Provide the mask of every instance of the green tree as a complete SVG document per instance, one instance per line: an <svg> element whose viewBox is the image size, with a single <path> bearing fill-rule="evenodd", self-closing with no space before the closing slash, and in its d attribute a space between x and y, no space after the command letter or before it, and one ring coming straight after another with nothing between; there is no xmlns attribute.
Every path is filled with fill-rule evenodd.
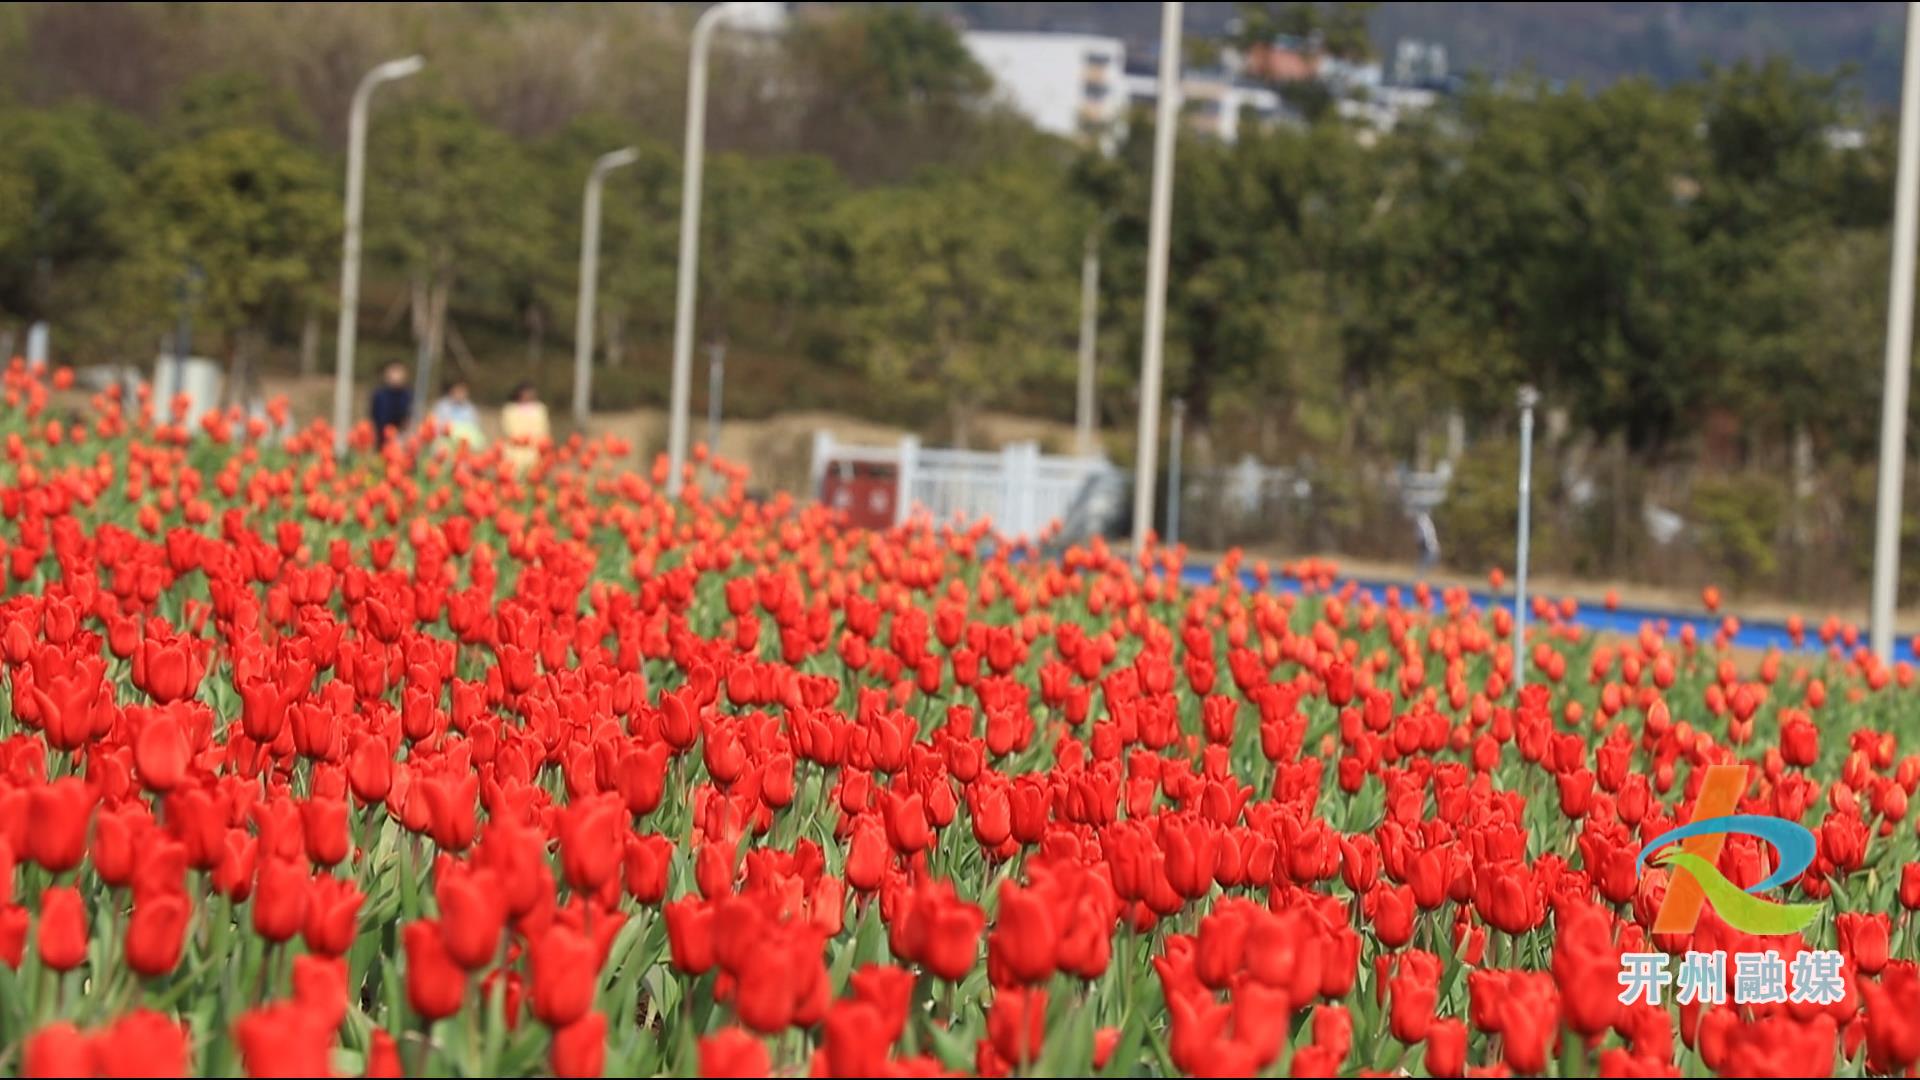
<svg viewBox="0 0 1920 1080"><path fill-rule="evenodd" d="M817 156L788 157L768 162L728 154L715 157L708 172L702 236L700 287L702 334L712 340L728 340L751 318L778 342L790 338L805 304L821 298L819 280L832 272L833 212L845 196L844 182L829 161Z"/></svg>
<svg viewBox="0 0 1920 1080"><path fill-rule="evenodd" d="M609 367L621 367L636 335L663 336L670 333L678 233L678 198L681 179L678 155L659 142L642 137L633 127L604 113L577 118L541 144L539 154L560 235L578 245L583 187L588 170L600 155L628 144L640 151L640 159L608 176L602 199L602 230L596 310L598 351ZM570 303L566 309L570 320L576 315Z"/></svg>
<svg viewBox="0 0 1920 1080"><path fill-rule="evenodd" d="M909 186L868 190L847 201L841 208L850 309L859 360L877 386L896 389L915 406L945 409L954 440L966 446L977 411L997 393L1036 379L1063 388L1069 375L1080 237L1069 215L1061 213L1062 193L1050 177L1007 167L974 178L950 173L927 177Z"/></svg>
<svg viewBox="0 0 1920 1080"><path fill-rule="evenodd" d="M926 164L966 164L1017 144L1032 131L1023 123L1007 124L984 108L993 86L990 75L976 62L950 23L908 6L858 5L834 17L803 21L787 36L781 51L794 76L783 94L794 113L792 146L825 155L856 181L899 181Z"/></svg>
<svg viewBox="0 0 1920 1080"><path fill-rule="evenodd" d="M290 92L256 73L225 71L204 75L185 86L171 120L169 135L180 140L190 140L230 128L249 127L275 131L297 144L311 145L316 133L313 121Z"/></svg>
<svg viewBox="0 0 1920 1080"><path fill-rule="evenodd" d="M1269 45L1282 38L1294 40L1332 56L1352 61L1372 57L1370 21L1378 4L1363 2L1243 2L1238 4L1234 41L1243 48Z"/></svg>
<svg viewBox="0 0 1920 1080"><path fill-rule="evenodd" d="M567 251L577 251L577 232L571 244L562 239L539 177L521 146L462 107L426 101L392 109L376 127L369 156L367 214L370 251L406 280L416 346L424 351L431 369L438 370L447 345L450 308L457 285L491 301L496 330L527 333L533 352L557 305L566 303Z"/></svg>
<svg viewBox="0 0 1920 1080"><path fill-rule="evenodd" d="M1485 368L1461 372L1455 390L1482 409L1505 408L1517 380L1529 380L1571 405L1596 433L1623 432L1635 447L1655 448L1676 434L1713 385L1706 357L1713 298L1688 226L1704 166L1697 131L1699 113L1688 95L1666 92L1644 81L1627 81L1596 94L1473 90L1462 105L1460 141L1442 160L1429 208L1438 229L1432 250L1467 329L1479 341Z"/></svg>
<svg viewBox="0 0 1920 1080"><path fill-rule="evenodd" d="M196 319L221 335L230 365L229 387L244 393L268 331L289 325L312 305L327 276L328 261L336 243L340 212L330 173L316 157L271 132L253 127L214 132L159 155L137 176L142 231L154 241L147 257L157 259L161 276L184 264L196 268L202 281L196 303Z"/></svg>
<svg viewBox="0 0 1920 1080"><path fill-rule="evenodd" d="M129 237L118 228L113 213L129 195L128 178L96 130L89 109L73 107L54 110L16 110L0 115L0 144L8 149L0 163L0 182L12 194L5 206L6 220L0 231L6 242L4 262L0 262L0 309L35 319L59 313L64 274L96 272L127 252Z"/></svg>
<svg viewBox="0 0 1920 1080"><path fill-rule="evenodd" d="M1274 407L1243 408L1269 439L1297 445L1327 437L1330 413L1338 410L1343 312L1339 283L1367 207L1360 150L1345 131L1327 128L1250 133L1232 146L1196 138L1183 140L1178 152L1169 261L1167 344L1169 395L1183 395L1199 448L1211 445L1219 403L1274 402ZM1121 156L1129 192L1118 200L1108 239L1105 284L1112 321L1127 329L1126 353L1137 355L1139 316L1144 287L1150 172L1146 158L1153 134L1148 125L1136 122Z"/></svg>
<svg viewBox="0 0 1920 1080"><path fill-rule="evenodd" d="M1244 53L1255 55L1283 44L1313 53L1351 61L1367 60L1373 56L1370 22L1376 4L1355 2L1315 3L1311 2L1240 2L1231 40ZM1284 100L1312 123L1329 116L1335 99L1332 88L1318 79L1294 79L1277 82L1274 87Z"/></svg>

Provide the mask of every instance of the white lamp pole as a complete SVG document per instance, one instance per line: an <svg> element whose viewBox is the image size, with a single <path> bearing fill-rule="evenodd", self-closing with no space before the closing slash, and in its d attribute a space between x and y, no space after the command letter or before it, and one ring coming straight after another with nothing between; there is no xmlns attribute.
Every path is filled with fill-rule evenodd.
<svg viewBox="0 0 1920 1080"><path fill-rule="evenodd" d="M1186 403L1184 397L1175 397L1172 403L1172 413L1169 436L1168 502L1166 542L1169 546L1177 547L1180 541L1180 526L1183 483L1182 478L1182 462Z"/></svg>
<svg viewBox="0 0 1920 1080"><path fill-rule="evenodd" d="M1099 258L1098 229L1088 232L1083 257L1081 301L1081 318L1079 330L1075 452L1082 456L1093 456L1096 447L1095 384L1097 353Z"/></svg>
<svg viewBox="0 0 1920 1080"><path fill-rule="evenodd" d="M684 173L668 433L670 467L668 482L668 494L677 496L681 487L681 474L688 452L690 388L698 262L708 60L712 39L719 24L738 6L734 3L718 3L703 12L693 28L689 74L684 159Z"/></svg>
<svg viewBox="0 0 1920 1080"><path fill-rule="evenodd" d="M1874 561L1870 613L1870 641L1873 652L1884 662L1891 662L1894 650L1894 612L1898 578L1900 537L1915 278L1916 214L1920 200L1920 4L1908 3L1897 161L1895 218L1893 230L1875 533Z"/></svg>
<svg viewBox="0 0 1920 1080"><path fill-rule="evenodd" d="M1532 448L1535 410L1540 396L1532 386L1526 386L1519 391L1518 400L1521 410L1521 433L1516 552L1516 587L1514 603L1513 656L1513 677L1516 700L1520 689L1525 685L1528 656L1525 644L1527 620Z"/></svg>
<svg viewBox="0 0 1920 1080"><path fill-rule="evenodd" d="M1181 46L1183 3L1163 2L1153 173L1151 193L1149 251L1133 516L1133 548L1136 554L1144 551L1147 537L1152 528L1162 376L1162 353L1175 141L1180 113Z"/></svg>
<svg viewBox="0 0 1920 1080"><path fill-rule="evenodd" d="M628 147L601 155L594 164L585 185L583 208L583 225L575 339L575 377L572 410L575 427L584 430L590 411L592 368L595 332L595 308L597 289L597 268L600 240L602 188L606 173L637 161L638 150Z"/></svg>
<svg viewBox="0 0 1920 1080"><path fill-rule="evenodd" d="M424 68L424 58L416 55L379 64L362 78L353 96L349 120L349 138L340 305L337 341L337 361L334 412L335 455L345 454L352 417L353 368L357 329L357 310L368 109L372 92L383 83L411 76Z"/></svg>

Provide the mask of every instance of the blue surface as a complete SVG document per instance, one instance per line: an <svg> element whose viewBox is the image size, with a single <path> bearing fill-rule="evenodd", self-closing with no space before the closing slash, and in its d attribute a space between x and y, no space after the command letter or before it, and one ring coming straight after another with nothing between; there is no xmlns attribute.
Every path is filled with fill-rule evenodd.
<svg viewBox="0 0 1920 1080"><path fill-rule="evenodd" d="M1710 642L1719 631L1724 615L1622 606L1611 609L1582 598L1571 623L1589 631L1637 636L1643 624L1651 624L1668 635L1677 635L1683 625L1691 625L1701 642ZM1735 615L1741 624L1733 642L1736 647L1764 651L1775 648L1783 652L1819 653L1827 648L1818 633L1819 620L1806 624L1802 644L1795 645L1784 623L1749 619ZM1330 592L1338 592L1351 582L1359 593L1384 604L1386 590L1398 588L1405 603L1411 603L1415 582L1371 580L1337 577ZM1200 563L1183 566L1182 579L1185 584L1202 584L1213 581L1214 564ZM1468 590L1473 604L1484 609L1512 605L1512 594L1496 595L1484 590ZM1302 583L1275 570L1270 576L1270 588L1295 593L1302 592ZM1895 659L1911 661L1917 660L1911 638L1896 640ZM1258 580L1250 570L1242 570L1241 577L1246 588L1258 589Z"/></svg>

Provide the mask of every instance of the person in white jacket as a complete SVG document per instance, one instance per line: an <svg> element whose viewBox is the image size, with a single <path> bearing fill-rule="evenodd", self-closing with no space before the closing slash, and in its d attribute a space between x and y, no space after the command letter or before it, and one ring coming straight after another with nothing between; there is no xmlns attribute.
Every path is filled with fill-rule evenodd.
<svg viewBox="0 0 1920 1080"><path fill-rule="evenodd" d="M430 415L436 437L449 443L463 443L476 450L484 444L477 408L472 401L467 383L463 379L453 378L446 383L442 395L432 408Z"/></svg>

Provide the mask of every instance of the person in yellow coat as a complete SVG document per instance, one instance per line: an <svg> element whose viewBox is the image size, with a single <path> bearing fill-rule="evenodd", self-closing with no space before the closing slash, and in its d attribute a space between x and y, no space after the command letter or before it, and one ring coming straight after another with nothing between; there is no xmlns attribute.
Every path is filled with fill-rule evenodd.
<svg viewBox="0 0 1920 1080"><path fill-rule="evenodd" d="M501 427L504 444L503 453L516 472L525 473L538 461L541 453L550 440L550 425L547 407L539 399L532 383L522 382L515 390L509 403L501 409Z"/></svg>

